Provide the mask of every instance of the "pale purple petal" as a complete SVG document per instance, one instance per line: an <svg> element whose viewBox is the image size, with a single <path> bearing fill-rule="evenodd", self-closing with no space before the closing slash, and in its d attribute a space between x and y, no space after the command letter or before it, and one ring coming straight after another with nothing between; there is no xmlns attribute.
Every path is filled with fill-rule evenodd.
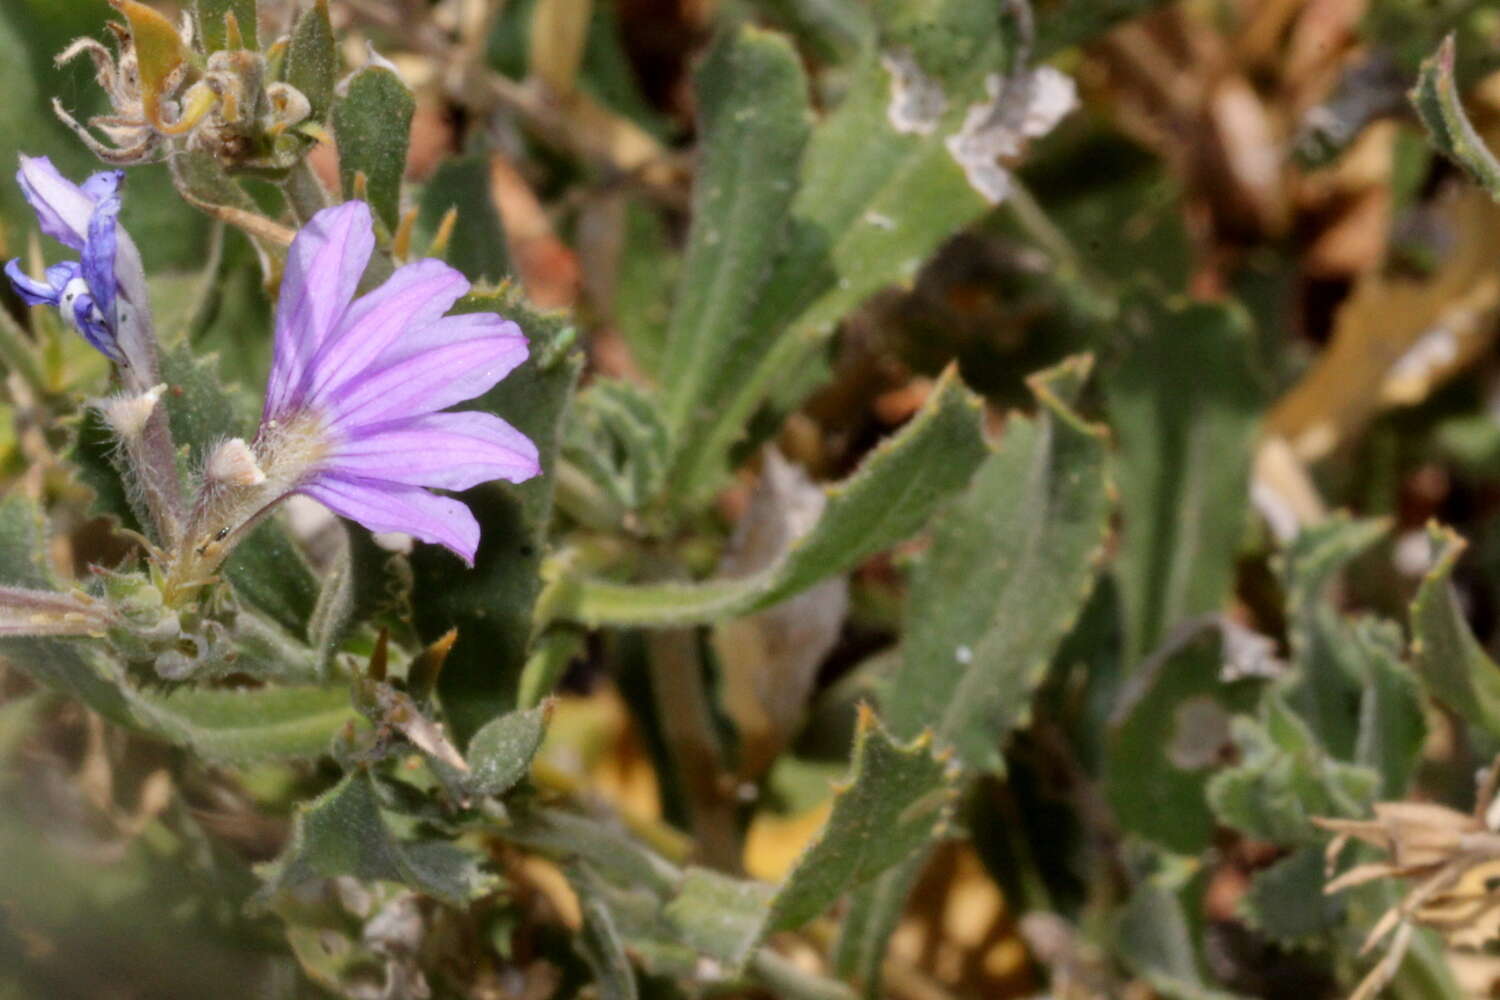
<svg viewBox="0 0 1500 1000"><path fill-rule="evenodd" d="M299 490L337 513L359 523L373 532L404 532L425 541L446 546L472 567L480 536L480 527L468 508L462 502L433 494L420 488L328 474L318 478Z"/></svg>
<svg viewBox="0 0 1500 1000"><path fill-rule="evenodd" d="M123 182L124 176L124 170L109 170L95 173L86 179L80 187L83 193L95 203L117 195Z"/></svg>
<svg viewBox="0 0 1500 1000"><path fill-rule="evenodd" d="M491 313L446 317L398 341L378 358L376 371L346 383L343 389L326 400L333 424L345 429L433 412L486 392L527 358L527 341L517 325Z"/></svg>
<svg viewBox="0 0 1500 1000"><path fill-rule="evenodd" d="M61 175L47 157L30 157L21 155L17 180L27 200L35 212L43 232L73 249L81 250L85 242L89 221L93 213L94 202L85 191Z"/></svg>
<svg viewBox="0 0 1500 1000"><path fill-rule="evenodd" d="M525 435L495 415L474 411L432 414L363 430L338 446L327 460L329 467L340 472L410 485L463 490L483 482L501 479L519 483L539 473L537 448Z"/></svg>
<svg viewBox="0 0 1500 1000"><path fill-rule="evenodd" d="M435 322L468 290L469 283L462 273L434 258L403 266L377 289L355 301L342 316L337 328L323 345L311 366L315 374L307 380L307 399L312 402L323 392L336 392L347 381L363 372L392 343L405 335Z"/></svg>
<svg viewBox="0 0 1500 1000"><path fill-rule="evenodd" d="M283 411L301 398L304 378L313 358L336 326L350 302L375 245L369 207L361 201L352 201L318 212L298 233L289 248L276 316L273 367L268 383L264 414L268 416Z"/></svg>

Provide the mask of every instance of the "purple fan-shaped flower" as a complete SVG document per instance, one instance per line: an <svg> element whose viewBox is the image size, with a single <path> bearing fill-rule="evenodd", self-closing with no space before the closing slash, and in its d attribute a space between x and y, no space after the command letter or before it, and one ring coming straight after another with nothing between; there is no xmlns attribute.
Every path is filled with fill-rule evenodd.
<svg viewBox="0 0 1500 1000"><path fill-rule="evenodd" d="M274 359L254 455L264 469L299 467L287 485L375 532L402 532L445 546L471 564L481 535L478 523L463 502L429 492L429 487L459 491L490 480L523 481L539 473L537 448L525 435L491 413L443 410L487 391L527 358L527 339L516 324L493 313L445 315L470 286L461 273L431 258L402 266L382 285L356 300L353 296L375 244L368 205L353 201L320 212L299 232L289 250L276 317Z"/></svg>
<svg viewBox="0 0 1500 1000"><path fill-rule="evenodd" d="M116 170L97 173L78 186L61 175L46 157L21 157L17 180L37 216L43 232L79 253L81 260L60 262L47 268L44 282L28 276L15 258L5 265L5 271L17 293L30 305L50 305L94 347L117 363L129 360L117 337L117 303L120 297L116 263L121 256L139 272L139 260L134 248L117 225L123 172Z"/></svg>

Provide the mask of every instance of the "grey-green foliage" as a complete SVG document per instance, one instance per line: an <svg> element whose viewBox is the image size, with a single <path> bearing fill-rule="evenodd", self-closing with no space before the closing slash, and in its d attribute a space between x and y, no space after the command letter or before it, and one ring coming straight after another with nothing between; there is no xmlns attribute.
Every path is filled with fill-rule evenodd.
<svg viewBox="0 0 1500 1000"><path fill-rule="evenodd" d="M461 573L455 556L435 546L422 546L412 553L415 625L424 639L432 642L454 627L460 632L440 677L438 689L449 723L461 745L490 720L516 707L517 682L528 653L532 608L539 590L538 572L546 546L561 428L581 362L572 348L574 331L564 316L531 311L514 288L507 287L497 294L473 294L457 306L458 310L495 311L520 323L530 339L530 358L492 390L467 406L495 413L525 433L538 446L542 474L522 484L486 483L467 491L462 498L485 527L473 570Z"/></svg>
<svg viewBox="0 0 1500 1000"><path fill-rule="evenodd" d="M1087 358L1075 359L1032 379L1041 412L1033 419L1015 415L1008 421L997 450L984 461L965 492L934 520L931 546L914 573L906 610L901 665L884 689L883 708L892 733L910 739L931 725L940 746L954 746L964 766L985 771L999 767L1001 740L1027 717L1031 697L1056 649L1088 598L1102 554L1111 507L1103 428L1087 423L1069 408L1090 368Z"/></svg>
<svg viewBox="0 0 1500 1000"><path fill-rule="evenodd" d="M1215 989L1206 984L1199 959L1192 927L1185 911L1182 890L1147 878L1137 885L1117 917L1115 946L1123 960L1161 996L1170 1000L1237 1000L1236 995Z"/></svg>
<svg viewBox="0 0 1500 1000"><path fill-rule="evenodd" d="M743 436L752 415L769 400L776 412L785 413L816 383L816 359L838 321L876 291L889 284L912 279L921 263L946 239L990 209L992 203L973 187L945 144L974 103L986 100L985 78L1006 68L1009 61L994 5L983 0L936 0L926 4L886 4L875 7L877 30L859 55L847 95L812 131L796 175L784 248L775 258L749 313L725 346L722 366L703 375L698 410L710 418L690 427L677 464L679 489L689 497L702 496L724 478L726 458ZM943 78L946 103L943 115L915 130L898 129L891 116L894 81L885 59L917 44L927 22L963 37L964 60L934 59L926 70Z"/></svg>
<svg viewBox="0 0 1500 1000"><path fill-rule="evenodd" d="M1454 73L1455 59L1455 39L1450 33L1433 54L1422 62L1417 81L1409 96L1433 143L1443 154L1461 166L1493 197L1500 199L1500 164L1475 129L1463 107Z"/></svg>
<svg viewBox="0 0 1500 1000"><path fill-rule="evenodd" d="M285 81L295 87L308 99L313 121L324 121L332 105L339 68L337 45L331 26L327 0L316 0L302 12L293 27L286 53L284 68Z"/></svg>
<svg viewBox="0 0 1500 1000"><path fill-rule="evenodd" d="M767 934L801 927L842 897L917 854L942 831L959 790L959 770L932 752L930 735L903 746L896 744L868 711L861 716L848 780L838 787L832 811L822 831L798 859L782 884L774 888L736 881L702 869L690 869L676 897L666 909L667 916L689 943L734 967L742 968Z"/></svg>
<svg viewBox="0 0 1500 1000"><path fill-rule="evenodd" d="M356 175L363 175L365 182L365 198L388 231L394 231L399 223L401 183L405 170L411 123L415 110L415 99L397 74L383 66L369 65L354 73L333 106L332 123L339 150L340 180L345 199L356 196Z"/></svg>
<svg viewBox="0 0 1500 1000"><path fill-rule="evenodd" d="M1342 927L1347 915L1347 901L1340 895L1328 895L1322 890L1326 880L1324 852L1316 847L1302 847L1255 874L1249 889L1240 901L1239 912L1254 929L1270 938L1287 945L1327 945L1330 933Z"/></svg>
<svg viewBox="0 0 1500 1000"><path fill-rule="evenodd" d="M474 734L467 749L467 761L471 770L464 783L475 794L497 796L508 791L525 777L545 734L546 721L551 709L543 707L507 713L487 723Z"/></svg>
<svg viewBox="0 0 1500 1000"><path fill-rule="evenodd" d="M444 159L424 186L419 202L418 229L431 239L449 210L457 213L443 258L474 282L499 282L510 270L506 241L499 214L490 195L490 172L488 158L478 153Z"/></svg>
<svg viewBox="0 0 1500 1000"><path fill-rule="evenodd" d="M870 452L854 475L825 489L827 501L818 520L766 569L745 577L713 579L699 583L624 584L598 579L563 576L555 582L545 601L548 616L590 624L631 624L657 627L710 622L762 609L801 592L829 576L850 569L869 556L904 539L923 527L941 502L964 485L987 452L979 428L978 400L951 371L941 379L919 414Z"/></svg>
<svg viewBox="0 0 1500 1000"><path fill-rule="evenodd" d="M235 18L242 40L247 48L253 50L258 47L258 24L256 0L196 0L194 7L194 20L202 49L207 54L226 48L226 17L232 14Z"/></svg>
<svg viewBox="0 0 1500 1000"><path fill-rule="evenodd" d="M1252 361L1250 328L1244 313L1231 305L1164 302L1159 294L1138 294L1126 302L1121 313L1128 342L1122 358L1103 378L1111 424L1118 442L1115 476L1119 486L1124 530L1115 570L1127 611L1127 661L1148 655L1173 627L1200 613L1221 610L1231 588L1247 516L1250 461L1263 395Z"/></svg>
<svg viewBox="0 0 1500 1000"><path fill-rule="evenodd" d="M657 397L633 384L619 379L598 379L577 395L568 427L564 453L622 510L636 510L657 499L664 482L669 456L669 437Z"/></svg>
<svg viewBox="0 0 1500 1000"><path fill-rule="evenodd" d="M1189 855L1205 849L1211 841L1215 821L1204 796L1207 783L1229 748L1232 715L1253 708L1257 681L1226 682L1222 677L1224 658L1218 622L1204 619L1170 640L1133 672L1110 719L1103 787L1122 828L1175 852Z"/></svg>
<svg viewBox="0 0 1500 1000"><path fill-rule="evenodd" d="M385 815L373 776L360 768L315 800L300 806L294 820L291 840L280 858L261 869L265 883L257 899L263 905L272 903L278 894L313 880L341 876L403 884L454 906L462 906L488 889L494 881L480 870L480 858L447 840L415 840L398 835Z"/></svg>
<svg viewBox="0 0 1500 1000"><path fill-rule="evenodd" d="M1421 582L1411 608L1413 664L1430 694L1472 725L1492 735L1500 735L1500 668L1486 653L1470 629L1453 589L1452 572L1466 544L1452 530L1434 527L1429 530L1429 542L1432 547L1432 563Z"/></svg>
<svg viewBox="0 0 1500 1000"><path fill-rule="evenodd" d="M712 49L697 76L699 133L703 138L694 192L693 225L664 357L664 411L668 429L679 443L690 435L692 427L712 418L718 399L709 390L738 360L733 350L746 325L784 231L787 208L795 192L795 170L809 127L807 82L795 53L783 37L747 27L731 32Z"/></svg>
<svg viewBox="0 0 1500 1000"><path fill-rule="evenodd" d="M1285 844L1318 844L1324 836L1308 822L1314 817L1361 817L1379 786L1380 775L1370 768L1333 760L1308 726L1277 693L1270 693L1263 699L1259 720L1242 715L1234 720L1233 734L1240 761L1213 776L1208 785L1208 802L1220 822L1255 838Z"/></svg>

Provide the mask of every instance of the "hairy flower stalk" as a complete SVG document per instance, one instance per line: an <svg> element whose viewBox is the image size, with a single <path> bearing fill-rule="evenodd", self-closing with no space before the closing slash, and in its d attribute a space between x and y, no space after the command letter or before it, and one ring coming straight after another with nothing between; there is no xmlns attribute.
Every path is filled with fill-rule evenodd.
<svg viewBox="0 0 1500 1000"><path fill-rule="evenodd" d="M67 594L0 585L0 636L51 636L55 637L104 635L113 617L104 604L85 594Z"/></svg>
<svg viewBox="0 0 1500 1000"><path fill-rule="evenodd" d="M466 278L439 260L422 260L401 268L377 289L355 300L354 293L375 246L369 206L354 200L318 213L298 234L290 249L277 310L273 361L261 423L252 443L235 438L218 445L205 462L202 485L167 580L168 601L208 580L236 542L277 503L294 493L304 494L373 531L405 533L446 547L472 565L481 532L465 504L428 492L430 487L460 491L490 480L524 481L539 472L537 449L527 437L491 413L438 411L487 391L527 357L527 341L517 325L492 313L444 315L470 287Z"/></svg>
<svg viewBox="0 0 1500 1000"><path fill-rule="evenodd" d="M155 406L160 382L155 336L143 267L136 245L116 219L121 206L123 171L97 172L79 186L62 176L46 157L21 156L17 180L44 233L78 253L80 258L50 265L43 281L27 275L14 258L4 268L18 294L29 304L56 307L63 321L115 364L128 399L150 400L121 443L128 460L125 470L131 491L141 498L161 544L174 545L181 525L181 499L177 479L174 448L163 410Z"/></svg>

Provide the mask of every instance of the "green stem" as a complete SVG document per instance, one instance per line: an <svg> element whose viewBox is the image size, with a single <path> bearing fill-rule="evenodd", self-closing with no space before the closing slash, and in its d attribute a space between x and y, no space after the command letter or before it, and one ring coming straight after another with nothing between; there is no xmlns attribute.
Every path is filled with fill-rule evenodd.
<svg viewBox="0 0 1500 1000"><path fill-rule="evenodd" d="M688 801L694 834L706 864L731 873L741 870L741 849L733 799L725 790L726 768L710 709L709 694L704 684L696 630L679 628L653 631L647 634L652 692L659 722Z"/></svg>
<svg viewBox="0 0 1500 1000"><path fill-rule="evenodd" d="M306 224L315 214L328 206L329 200L328 194L306 160L301 160L291 168L281 183L281 187L294 215L301 224Z"/></svg>
<svg viewBox="0 0 1500 1000"><path fill-rule="evenodd" d="M855 1000L856 994L846 984L806 972L769 948L761 947L751 958L749 972L774 995L792 1000Z"/></svg>

